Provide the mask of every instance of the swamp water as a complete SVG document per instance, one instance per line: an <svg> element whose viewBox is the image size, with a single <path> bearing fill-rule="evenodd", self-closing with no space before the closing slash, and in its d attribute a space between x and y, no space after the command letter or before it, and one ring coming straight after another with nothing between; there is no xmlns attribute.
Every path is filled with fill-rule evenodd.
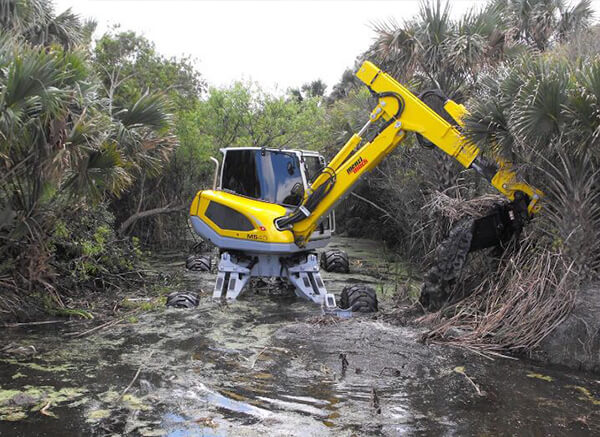
<svg viewBox="0 0 600 437"><path fill-rule="evenodd" d="M595 375L540 367L525 361L486 358L452 348L419 344L420 331L416 328L395 326L368 315L325 324L318 306L292 298L247 292L240 301L227 305L213 303L206 292L196 310L163 309L146 313L78 338L63 335L74 327L55 325L2 329L17 344L35 347L37 354L32 358L0 357L0 436L139 435L195 436L448 435L600 435L600 384ZM374 242L353 242L352 270L369 274L323 274L329 291L339 293L347 281L366 281L386 295L405 274L399 266L385 263L379 247ZM192 291L212 290L213 274L187 273L181 288ZM183 261L164 254L164 269L183 269ZM345 246L345 239L337 239L335 244ZM390 305L384 298L380 306Z"/></svg>

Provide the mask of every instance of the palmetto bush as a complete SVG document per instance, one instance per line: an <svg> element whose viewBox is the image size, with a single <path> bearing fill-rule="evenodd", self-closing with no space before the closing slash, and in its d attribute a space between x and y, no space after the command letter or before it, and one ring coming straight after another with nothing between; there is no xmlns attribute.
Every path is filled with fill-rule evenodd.
<svg viewBox="0 0 600 437"><path fill-rule="evenodd" d="M575 182L572 176L567 182L563 167L587 165L592 169L587 181L594 181L598 149L598 62L593 60L595 42L584 37L589 33L597 35L596 29L587 30L591 24L592 13L589 1L567 2L556 0L495 0L484 3L458 19L451 19L449 2L432 0L423 2L418 16L403 23L388 22L375 25L377 40L362 57L372 60L416 91L439 87L452 98L466 104L474 114L468 121L467 134L488 153L497 154L513 162L528 180L538 181L541 188L546 190L550 199L559 199L553 193L556 184L593 187L593 183ZM422 217L417 228L423 232L411 232L409 237L430 241L438 235L439 228L427 224L427 206L439 191L458 200L486 192L474 179L439 153L417 150L402 155L399 170L391 175L390 189L423 193L422 198L404 199L404 203L424 208L422 212L411 216ZM540 218L545 237L554 239L554 245L569 244L575 236L560 235ZM425 174L411 182L402 176L412 170ZM370 177L369 183L378 185L376 175ZM417 250L413 255L422 256L423 252ZM428 245L422 248L426 252L432 248Z"/></svg>
<svg viewBox="0 0 600 437"><path fill-rule="evenodd" d="M600 217L598 173L600 166L598 151L600 135L600 59L583 59L574 65L561 57L548 54L543 56L521 58L511 67L507 67L494 77L487 77L483 90L473 101L471 107L472 112L467 121L467 134L481 147L520 165L520 169L528 180L536 181L536 185L545 190L544 211L537 222L537 228L551 247L562 250L564 255L587 275L598 271L600 256Z"/></svg>
<svg viewBox="0 0 600 437"><path fill-rule="evenodd" d="M484 284L469 300L444 312L439 316L455 315L451 322L433 333L433 338L441 338L448 327L462 324L473 330L469 344L496 344L516 350L528 350L556 324L541 323L545 317L565 317L578 282L597 277L600 272L600 184L598 171L600 167L600 59L598 55L599 26L592 26L590 1L566 2L555 0L495 0L484 3L458 20L452 20L447 2L432 0L423 2L419 16L402 23L390 21L376 25L377 40L361 58L373 61L417 93L429 88L440 88L450 97L466 105L471 112L464 132L489 155L495 155L511 162L524 179L544 191L543 210L525 229L521 246L501 260L499 271L478 272ZM467 171L463 171L433 151L423 150L408 142L400 145L408 149L396 153L366 179L360 194L387 209L396 220L382 213L377 227L387 237L395 235L401 251L415 260L423 261L459 216L486 211L469 211L468 204L483 205L493 192ZM538 296L520 303L519 312L538 305L542 310L531 317L527 338L514 334L525 329L513 319L490 319L490 315L510 313L525 295ZM361 210L354 199L346 208L377 221L368 205ZM334 103L334 111L351 101L347 98ZM538 276L549 269L553 270L551 281ZM520 281L526 283L521 292L510 293ZM353 112L349 109L344 113L353 120Z"/></svg>
<svg viewBox="0 0 600 437"><path fill-rule="evenodd" d="M549 66L536 60L547 50L570 47L571 57L576 59L583 44L560 45L565 41L582 40L592 16L589 1L568 4L560 1L532 0L498 0L482 3L459 19L453 19L450 13L451 3L438 0L423 1L418 16L401 23L390 21L375 25L376 40L361 58L371 60L390 73L416 93L437 87L451 98L469 107L472 95L483 96L499 93L498 87L518 88L505 94L518 99L518 104L512 105L510 111L500 111L498 99L479 99L480 113L498 126L511 126L511 133L500 128L494 131L496 147L518 150L512 132L518 129L521 135L519 141L545 142L553 135L555 122L552 117L565 117L560 108L568 93L568 72L560 64ZM393 230L384 234L396 236L402 247L413 259L421 259L433 249L432 245L450 224L429 213L427 206L441 193L459 200L486 193L484 185L441 152L413 148L411 142L406 142L400 147L409 147L408 151L391 158L367 179L367 187L361 187L363 196L389 204L385 199L394 198L404 206L391 213L408 218L402 225L383 219ZM538 78L547 68L559 70L548 72L543 84L517 77L511 66L525 61L530 67L527 73ZM334 113L342 106L352 104L351 82L345 79L334 90L333 97L348 96L332 106ZM356 126L357 117L351 109L344 113L351 123L336 122L338 129L346 134L348 124ZM368 212L362 213L355 200L351 200L349 210L354 210L362 219L370 217ZM520 150L523 155L514 163L522 165L532 150ZM537 108L551 111L538 120L534 119ZM538 86L544 87L532 105L529 100ZM501 85L495 79L497 74L516 76L506 78ZM579 123L584 123L588 114L581 114ZM537 126L532 131L527 123ZM487 126L481 134L488 135ZM477 129L472 129L472 135L477 135Z"/></svg>
<svg viewBox="0 0 600 437"><path fill-rule="evenodd" d="M440 0L422 1L419 14L415 18L402 23L391 21L379 23L373 26L378 38L364 55L401 80L414 82L421 88L440 88L453 98L468 97L471 90L477 89L480 75L525 52L538 53L580 32L590 24L592 11L589 0L583 0L571 6L561 0L492 0L478 5L458 20L451 19L451 3Z"/></svg>
<svg viewBox="0 0 600 437"><path fill-rule="evenodd" d="M576 298L576 291L581 284L597 279L600 273L600 164L598 153L600 130L600 58L581 58L575 64L553 53L538 56L525 56L486 79L481 92L471 100L471 114L467 120L466 133L481 147L492 153L519 164L518 168L526 180L545 191L542 210L527 228L521 249L507 255L498 272L487 276L471 298L454 306L452 318L440 322L429 337L435 340L444 337L452 326L468 327L468 334L455 342L493 351L503 350L530 351L566 317ZM526 314L525 318L513 314Z"/></svg>
<svg viewBox="0 0 600 437"><path fill-rule="evenodd" d="M56 226L77 226L87 214L102 216L108 203L125 192L143 172L158 171L175 144L170 131L171 124L166 102L163 97L148 93L126 106L116 106L100 95L99 84L91 68L85 47L78 48L83 27L73 15L65 14L55 17L45 2L27 1L1 1L0 6L0 169L0 287L13 290L47 290L61 303L54 279L60 268L57 263L68 262L72 259L60 259L61 254L68 257L76 252L56 251ZM104 263L101 252L87 253L82 239L79 254L87 262ZM95 227L112 226L112 220L91 220L87 234L95 235ZM114 236L110 227L101 237L103 250L109 247L105 240ZM96 264L91 270L101 273L109 271Z"/></svg>

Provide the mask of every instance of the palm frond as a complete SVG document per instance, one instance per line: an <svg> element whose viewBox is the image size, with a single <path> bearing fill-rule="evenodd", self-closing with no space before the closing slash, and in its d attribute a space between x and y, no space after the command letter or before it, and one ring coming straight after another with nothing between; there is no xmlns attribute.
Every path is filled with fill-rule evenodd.
<svg viewBox="0 0 600 437"><path fill-rule="evenodd" d="M579 140L579 144L584 147L589 147L592 152L598 157L600 157L600 150L597 149L600 142L600 62L596 61L585 66L576 72L576 76L578 83L578 87L571 93L567 109L567 116L569 120L569 130L570 134Z"/></svg>
<svg viewBox="0 0 600 437"><path fill-rule="evenodd" d="M115 144L107 144L98 149L88 149L81 157L75 167L68 170L63 183L62 188L74 195L80 195L88 197L92 201L100 201L106 193L118 196L133 182L133 179L123 166L124 162Z"/></svg>
<svg viewBox="0 0 600 437"><path fill-rule="evenodd" d="M550 237L575 266L581 269L583 274L589 274L600 269L600 193L598 182L600 169L596 169L588 154L575 155L564 152L560 152L555 163L546 162L546 173L548 181L547 191L548 199L545 203L545 213L546 231Z"/></svg>
<svg viewBox="0 0 600 437"><path fill-rule="evenodd" d="M582 30L588 27L592 21L593 13L592 3L591 0L582 0L571 8L565 9L562 10L558 26L558 37L563 40L571 34Z"/></svg>
<svg viewBox="0 0 600 437"><path fill-rule="evenodd" d="M131 106L115 112L115 117L126 127L143 126L158 130L162 129L169 126L172 117L168 111L168 103L165 97L161 94L154 94L146 93Z"/></svg>
<svg viewBox="0 0 600 437"><path fill-rule="evenodd" d="M80 17L69 8L49 21L47 24L46 37L45 45L56 43L66 48L72 48L83 42L84 31Z"/></svg>
<svg viewBox="0 0 600 437"><path fill-rule="evenodd" d="M523 66L523 82L516 95L514 104L511 113L511 121L516 132L522 137L524 141L533 145L547 143L558 133L564 121L564 107L568 101L569 89L571 85L568 67L561 62L554 62L541 59Z"/></svg>

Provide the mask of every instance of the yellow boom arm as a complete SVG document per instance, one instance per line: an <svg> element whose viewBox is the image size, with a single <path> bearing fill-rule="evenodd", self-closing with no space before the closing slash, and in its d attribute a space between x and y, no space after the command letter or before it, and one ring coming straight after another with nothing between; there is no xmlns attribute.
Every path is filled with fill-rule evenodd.
<svg viewBox="0 0 600 437"><path fill-rule="evenodd" d="M369 61L363 63L356 76L378 97L378 103L371 113L369 122L356 134L351 137L320 175L314 180L305 196L303 204L293 212L276 220L276 226L281 230L288 229L293 232L296 244L301 247L305 245L321 218L330 211L355 184L364 173L370 171L381 162L383 158L393 151L405 137L407 132L414 132L421 135L447 154L453 157L466 168L474 168L484 175L481 165L480 149L474 144L466 139L457 128L445 120L406 88ZM519 179L509 163L501 160L496 160L497 165L488 177L495 188L512 201L519 192L524 193L528 200L527 211L531 215L539 211L542 192ZM443 108L462 126L462 119L467 112L464 106L448 100ZM363 136L371 124L381 119L384 125L372 140L363 144Z"/></svg>

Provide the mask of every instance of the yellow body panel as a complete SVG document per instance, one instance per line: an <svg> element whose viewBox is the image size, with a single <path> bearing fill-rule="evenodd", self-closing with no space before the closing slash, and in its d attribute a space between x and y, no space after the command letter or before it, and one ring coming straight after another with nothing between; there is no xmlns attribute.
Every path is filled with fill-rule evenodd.
<svg viewBox="0 0 600 437"><path fill-rule="evenodd" d="M292 233L288 231L279 231L275 228L273 223L274 219L284 215L288 212L284 207L279 205L248 198L223 191L209 190L197 192L190 209L190 215L199 217L205 223L221 236L242 239L271 243L293 243L294 239ZM222 229L209 219L205 213L210 201L216 202L229 207L243 214L255 227L252 231L246 232L235 230Z"/></svg>
<svg viewBox="0 0 600 437"><path fill-rule="evenodd" d="M464 123L463 118L470 113L468 111L464 105L455 102L451 100L449 100L444 104L444 108L458 124L462 127L464 127Z"/></svg>

